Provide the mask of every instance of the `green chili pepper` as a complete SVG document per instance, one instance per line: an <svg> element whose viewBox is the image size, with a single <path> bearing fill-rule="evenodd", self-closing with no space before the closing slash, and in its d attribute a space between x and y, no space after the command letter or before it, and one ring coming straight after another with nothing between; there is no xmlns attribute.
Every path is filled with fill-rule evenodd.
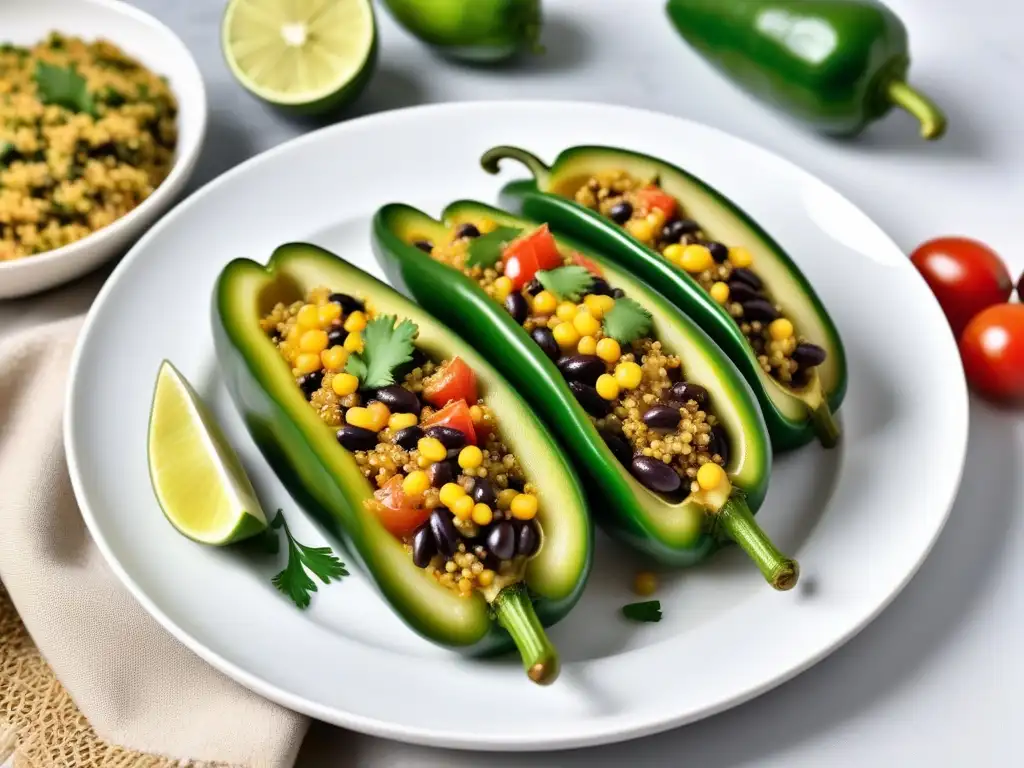
<svg viewBox="0 0 1024 768"><path fill-rule="evenodd" d="M898 105L920 120L922 137L936 140L945 132L946 118L937 106L906 82L909 65L907 30L897 15L875 0L668 0L667 13L680 34L698 53L747 92L823 132L839 135L854 135Z"/></svg>
<svg viewBox="0 0 1024 768"><path fill-rule="evenodd" d="M453 228L466 222L482 226L484 220L521 230L537 229L539 224L474 201L458 201L444 210L441 222L410 206L390 203L379 210L373 220L374 251L390 282L458 331L502 371L557 434L591 482L592 509L599 523L617 539L664 564L687 567L704 559L724 541L735 541L745 550L774 589L790 589L798 579L798 564L780 554L754 520L752 511L758 509L767 491L772 453L765 426L752 393L736 369L703 332L645 284L581 244L565 238L556 238L559 247L579 253L600 270L607 282L647 309L652 315L652 336L662 341L668 351L681 355L687 381L704 386L730 441L730 458L725 469L730 481L717 489L674 499L652 492L638 482L615 456L553 362L502 305L487 294L477 281L431 257L413 244L420 241L443 242Z"/></svg>
<svg viewBox="0 0 1024 768"><path fill-rule="evenodd" d="M517 646L531 680L550 683L558 672L557 655L541 628L559 621L579 599L591 566L592 530L579 480L553 439L505 380L480 355L423 310L371 276L316 246L294 242L277 248L266 267L245 259L232 260L220 274L213 297L212 316L216 349L231 394L253 438L293 496L345 544L399 616L414 630L433 642L472 654L491 654ZM463 598L415 566L405 547L363 505L374 491L351 455L339 443L300 390L288 364L258 322L279 301L287 303L303 298L309 290L321 286L363 297L376 312L410 319L418 325L417 347L435 360L458 355L474 370L481 395L495 413L505 441L522 462L530 481L537 485L542 502L538 515L542 538L539 552L527 562L523 576L497 577L490 591Z"/></svg>
<svg viewBox="0 0 1024 768"><path fill-rule="evenodd" d="M839 333L813 288L783 249L759 226L730 201L700 179L659 159L612 147L582 146L564 150L550 168L524 149L500 146L487 151L481 161L486 171L495 173L504 157L524 163L535 178L511 183L501 191L504 206L550 223L552 228L583 239L657 289L710 335L738 367L758 398L775 450L783 451L802 446L816 435L827 448L836 445L840 430L833 416L846 394L846 357ZM596 172L619 169L641 179L657 179L664 190L677 199L686 215L696 219L707 240L747 248L753 256L753 265L769 293L793 321L798 333L824 349L827 356L804 387L797 389L784 385L762 370L755 353L735 320L692 277L606 218L573 200L574 191Z"/></svg>

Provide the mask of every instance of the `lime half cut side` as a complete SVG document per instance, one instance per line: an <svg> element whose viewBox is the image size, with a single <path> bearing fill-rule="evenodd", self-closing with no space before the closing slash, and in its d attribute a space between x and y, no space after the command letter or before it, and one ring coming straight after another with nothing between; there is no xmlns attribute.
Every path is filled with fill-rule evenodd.
<svg viewBox="0 0 1024 768"><path fill-rule="evenodd" d="M375 63L377 46L375 20L370 0L230 0L222 22L222 46L226 60L234 76L251 92L267 102L296 111L313 114L340 107L354 99L369 79Z"/></svg>
<svg viewBox="0 0 1024 768"><path fill-rule="evenodd" d="M169 361L164 361L159 369L150 416L148 440L148 457L151 480L159 503L166 517L179 532L191 539L206 544L225 545L253 536L267 528L266 517L257 500L255 492L238 458L210 413L194 389Z"/></svg>

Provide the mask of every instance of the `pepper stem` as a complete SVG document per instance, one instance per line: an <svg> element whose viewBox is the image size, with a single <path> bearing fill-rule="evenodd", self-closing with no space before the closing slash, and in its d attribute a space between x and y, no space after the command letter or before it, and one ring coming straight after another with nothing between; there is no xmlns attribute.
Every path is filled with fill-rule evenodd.
<svg viewBox="0 0 1024 768"><path fill-rule="evenodd" d="M824 448L832 448L837 445L840 434L840 427L830 409L827 401L823 398L822 402L816 407L812 409L810 414L815 433Z"/></svg>
<svg viewBox="0 0 1024 768"><path fill-rule="evenodd" d="M755 563L770 585L776 590L785 591L793 588L799 579L799 566L797 562L783 555L775 546L756 522L745 500L740 495L733 495L719 510L715 515L718 530L722 531L733 541L740 546Z"/></svg>
<svg viewBox="0 0 1024 768"><path fill-rule="evenodd" d="M541 685L548 685L556 679L559 673L559 664L557 651L548 638L535 612L526 588L521 582L502 588L491 604L496 619L500 625L508 631L521 655L528 677L534 682Z"/></svg>
<svg viewBox="0 0 1024 768"><path fill-rule="evenodd" d="M923 138L930 140L939 138L944 134L946 127L946 117L939 107L926 96L902 80L892 80L887 83L885 92L889 101L905 110L918 119L921 124L921 134Z"/></svg>
<svg viewBox="0 0 1024 768"><path fill-rule="evenodd" d="M546 165L535 155L526 150L512 146L504 145L494 147L486 151L482 156L480 162L483 169L490 174L494 174L498 172L501 160L506 158L516 160L526 165L535 178L538 188L545 188L550 176L550 167Z"/></svg>

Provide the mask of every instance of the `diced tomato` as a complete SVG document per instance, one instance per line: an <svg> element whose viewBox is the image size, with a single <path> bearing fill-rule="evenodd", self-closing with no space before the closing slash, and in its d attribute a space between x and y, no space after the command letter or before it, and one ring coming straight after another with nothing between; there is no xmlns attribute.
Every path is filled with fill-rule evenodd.
<svg viewBox="0 0 1024 768"><path fill-rule="evenodd" d="M577 252L573 252L571 259L573 264L584 267L594 275L598 277L603 277L602 270L590 259Z"/></svg>
<svg viewBox="0 0 1024 768"><path fill-rule="evenodd" d="M637 195L642 207L648 210L657 209L662 211L667 219L671 219L676 211L677 203L674 197L673 197L656 185L650 185L638 191Z"/></svg>
<svg viewBox="0 0 1024 768"><path fill-rule="evenodd" d="M439 408L443 407L452 401L463 400L468 403L474 403L478 400L476 377L471 367L456 355L437 374L423 390L424 399L432 405Z"/></svg>
<svg viewBox="0 0 1024 768"><path fill-rule="evenodd" d="M421 422L421 426L425 428L431 426L446 426L459 430L465 434L469 443L477 444L477 434L472 420L467 402L460 399L450 403Z"/></svg>
<svg viewBox="0 0 1024 768"><path fill-rule="evenodd" d="M553 269L562 264L562 258L554 238L551 234L546 223L533 231L520 237L508 244L504 252L504 273L511 281L514 290L519 290L534 277L537 271Z"/></svg>
<svg viewBox="0 0 1024 768"><path fill-rule="evenodd" d="M429 518L430 512L423 504L421 499L410 499L403 490L403 476L395 475L384 486L375 492L376 509L383 526L391 533L399 538L409 535Z"/></svg>

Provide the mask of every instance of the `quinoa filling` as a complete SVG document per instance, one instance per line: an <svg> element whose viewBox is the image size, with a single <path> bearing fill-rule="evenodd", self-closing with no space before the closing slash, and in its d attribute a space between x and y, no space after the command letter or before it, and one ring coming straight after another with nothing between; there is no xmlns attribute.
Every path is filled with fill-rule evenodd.
<svg viewBox="0 0 1024 768"><path fill-rule="evenodd" d="M707 240L698 222L687 218L678 200L661 189L657 180L641 180L619 170L596 173L575 191L574 198L576 202L599 213L624 228L640 241L686 272L718 303L724 307L735 320L751 346L763 371L781 383L797 388L807 385L813 368L826 360L826 350L801 336L753 268L751 252L742 246L732 246Z"/></svg>
<svg viewBox="0 0 1024 768"><path fill-rule="evenodd" d="M542 542L537 489L526 478L518 459L502 441L497 418L478 393L475 374L460 357L436 361L414 346L415 326L407 320L396 324L394 316L378 317L366 300L320 287L293 304L278 303L260 324L290 365L297 384L324 423L335 430L339 444L352 453L365 478L377 489L366 505L406 547L416 565L427 570L438 582L464 596L520 580L527 560L538 552ZM378 361L388 353L397 363L381 384Z"/></svg>
<svg viewBox="0 0 1024 768"><path fill-rule="evenodd" d="M545 226L528 233L498 226L491 220L453 226L443 244L419 240L413 243L436 260L457 269L473 279L518 322L557 365L574 394L619 461L648 489L675 499L720 486L726 480L723 468L729 461L729 437L712 410L708 390L685 379L681 359L650 334L650 314L598 274L599 270L582 255L561 249Z"/></svg>

